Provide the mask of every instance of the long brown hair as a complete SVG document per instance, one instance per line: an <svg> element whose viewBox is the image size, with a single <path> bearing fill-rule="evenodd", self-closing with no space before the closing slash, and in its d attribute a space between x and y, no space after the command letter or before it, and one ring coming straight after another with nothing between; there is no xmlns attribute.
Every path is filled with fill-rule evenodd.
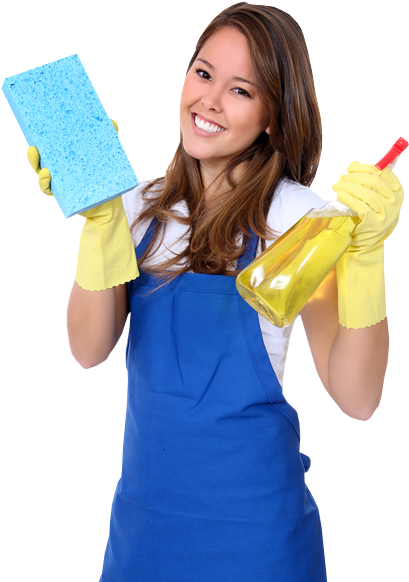
<svg viewBox="0 0 409 582"><path fill-rule="evenodd" d="M265 249L265 239L275 234L268 227L266 219L272 198L280 180L285 177L309 187L317 171L322 145L321 121L307 48L301 29L291 16L278 8L241 2L222 11L209 25L200 37L188 67L188 72L205 43L213 33L225 26L235 27L247 38L252 66L261 99L269 117L270 135L263 131L250 147L230 160L224 171L229 190L215 208L207 211L204 204L204 191L199 162L184 150L181 131L179 145L165 176L152 181L143 190L145 208L131 226L131 230L141 223L157 217L158 223L151 243L139 261L146 271L154 273L165 282L184 272L231 275L236 276L239 271L227 269L242 253L251 228L262 241L262 249ZM184 252L159 264L149 266L144 264L157 244L158 237L164 235L164 226L169 217L189 226L189 244ZM187 203L189 217L175 216L171 210L172 206L183 200ZM235 167L244 162L247 170L237 183L233 180L232 174ZM241 246L237 243L239 235L243 234ZM155 195L147 195L153 188Z"/></svg>

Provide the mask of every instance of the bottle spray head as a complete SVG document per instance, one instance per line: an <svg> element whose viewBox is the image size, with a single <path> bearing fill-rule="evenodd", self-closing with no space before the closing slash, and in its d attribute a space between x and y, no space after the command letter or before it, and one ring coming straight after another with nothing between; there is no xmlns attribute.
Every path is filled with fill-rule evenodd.
<svg viewBox="0 0 409 582"><path fill-rule="evenodd" d="M404 138L400 137L392 147L382 159L375 165L379 170L383 170L388 165L392 170L400 155L408 146L408 142Z"/></svg>

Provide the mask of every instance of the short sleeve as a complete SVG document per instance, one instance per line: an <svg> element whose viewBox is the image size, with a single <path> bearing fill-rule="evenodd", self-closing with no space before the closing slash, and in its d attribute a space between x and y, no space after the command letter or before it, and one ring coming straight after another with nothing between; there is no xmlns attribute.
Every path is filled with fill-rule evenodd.
<svg viewBox="0 0 409 582"><path fill-rule="evenodd" d="M145 181L139 183L135 188L122 195L122 200L129 227L131 227L136 218L140 215L144 208L145 201L142 196L142 191L149 182ZM144 223L139 225L131 231L133 242L136 249L143 236L148 226L149 225Z"/></svg>

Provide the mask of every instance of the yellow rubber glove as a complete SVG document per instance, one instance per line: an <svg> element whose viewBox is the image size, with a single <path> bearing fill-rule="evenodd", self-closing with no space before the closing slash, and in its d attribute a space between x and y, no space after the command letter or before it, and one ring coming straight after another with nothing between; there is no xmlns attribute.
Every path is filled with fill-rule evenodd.
<svg viewBox="0 0 409 582"><path fill-rule="evenodd" d="M348 174L341 176L340 180L331 187L337 194L338 200L356 212L362 220L354 230L350 247L337 263L338 305L339 321L342 326L355 329L367 327L380 322L386 317L386 307L384 269L384 242L396 227L404 195L402 187L396 176L388 167L381 171L376 166L353 162L348 168Z"/></svg>
<svg viewBox="0 0 409 582"><path fill-rule="evenodd" d="M104 290L135 279L139 275L133 243L122 201L122 197L120 196L80 214L87 218L81 235L77 266L76 281L82 288L92 291ZM40 189L47 195L52 195L50 187L51 176L47 168L40 169L40 156L38 150L32 145L27 153L30 164L39 176ZM116 122L112 120L116 130L119 131Z"/></svg>

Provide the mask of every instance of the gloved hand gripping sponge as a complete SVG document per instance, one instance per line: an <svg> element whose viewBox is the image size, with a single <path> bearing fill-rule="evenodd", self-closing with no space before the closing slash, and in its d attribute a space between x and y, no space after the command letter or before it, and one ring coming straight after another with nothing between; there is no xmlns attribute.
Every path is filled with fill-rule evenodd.
<svg viewBox="0 0 409 582"><path fill-rule="evenodd" d="M51 189L66 218L97 206L134 188L139 182L124 151L112 122L106 113L78 56L74 55L5 79L3 86L3 91L30 146L36 146L41 156L41 168L47 167L51 175Z"/></svg>

